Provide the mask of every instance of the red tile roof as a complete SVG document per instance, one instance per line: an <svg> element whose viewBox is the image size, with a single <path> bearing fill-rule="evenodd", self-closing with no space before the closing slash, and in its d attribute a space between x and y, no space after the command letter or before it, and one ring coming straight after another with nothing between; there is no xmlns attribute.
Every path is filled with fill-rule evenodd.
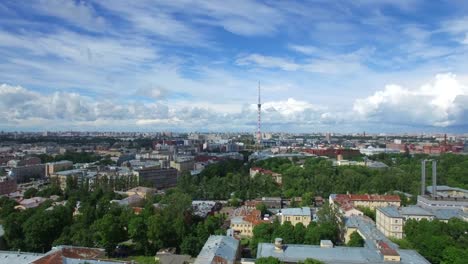
<svg viewBox="0 0 468 264"><path fill-rule="evenodd" d="M259 173L271 175L274 173L273 171L257 167L250 168L252 169L250 170L255 171Z"/></svg>
<svg viewBox="0 0 468 264"><path fill-rule="evenodd" d="M103 249L92 248L78 247L62 247L57 250L50 253L39 259L34 261L33 264L62 264L62 258L87 259L93 259L105 257L105 253Z"/></svg>
<svg viewBox="0 0 468 264"><path fill-rule="evenodd" d="M399 256L399 254L396 250L392 248L386 243L382 241L379 241L378 244L379 249L382 255L387 256Z"/></svg>
<svg viewBox="0 0 468 264"><path fill-rule="evenodd" d="M250 213L243 217L243 220L251 223L255 226L261 223L266 223L269 221L264 221L261 217L261 211L259 210L252 210Z"/></svg>
<svg viewBox="0 0 468 264"><path fill-rule="evenodd" d="M400 196L396 195L379 195L359 194L337 194L335 200L340 203L342 201L348 201L352 202L357 201L371 201L378 202L376 201L389 202L401 202Z"/></svg>

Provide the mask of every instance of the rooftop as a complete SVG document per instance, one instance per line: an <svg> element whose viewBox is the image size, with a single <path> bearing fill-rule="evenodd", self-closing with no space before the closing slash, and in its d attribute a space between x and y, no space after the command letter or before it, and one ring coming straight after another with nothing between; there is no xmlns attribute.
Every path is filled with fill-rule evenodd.
<svg viewBox="0 0 468 264"><path fill-rule="evenodd" d="M292 263L303 262L306 258L311 258L332 264L347 264L370 263L385 263L381 255L377 251L364 247L345 247L323 248L313 245L285 245L282 251L276 250L274 244L270 243L259 243L257 253L257 258L272 256L286 262L294 262ZM397 250L401 257L401 263L406 264L428 264L429 262L416 252L412 250Z"/></svg>
<svg viewBox="0 0 468 264"><path fill-rule="evenodd" d="M413 216L421 216L434 217L441 220L447 220L451 218L457 218L464 219L468 218L468 213L458 208L449 208L445 209L431 208L424 208L420 206L416 205L412 205L407 207L401 207L399 208L394 206L390 206L377 209L387 216L394 218L401 218Z"/></svg>
<svg viewBox="0 0 468 264"><path fill-rule="evenodd" d="M411 206L405 207L401 207L400 210L401 214L406 215L410 215L427 216L431 216L434 214L428 210L422 208L418 206L413 205Z"/></svg>
<svg viewBox="0 0 468 264"><path fill-rule="evenodd" d="M29 263L43 256L43 254L35 253L27 253L11 251L0 251L0 263L17 264L22 264Z"/></svg>
<svg viewBox="0 0 468 264"><path fill-rule="evenodd" d="M351 201L375 201L394 202L401 202L401 198L397 195L378 195L372 194L374 195L364 194L336 194L335 198L334 199L338 202L346 200Z"/></svg>
<svg viewBox="0 0 468 264"><path fill-rule="evenodd" d="M56 175L67 176L76 174L80 173L84 173L84 170L80 169L72 169L74 170L70 170L60 171L55 173Z"/></svg>
<svg viewBox="0 0 468 264"><path fill-rule="evenodd" d="M232 237L227 236L211 235L206 242L196 259L194 264L211 264L215 257L221 257L227 261L227 264L234 264L237 256L238 245L239 247L239 241Z"/></svg>
<svg viewBox="0 0 468 264"><path fill-rule="evenodd" d="M462 189L463 188L452 187L444 185L437 185L436 187L436 191L439 192L444 192L453 191L462 192L468 195L468 190ZM426 189L429 193L432 193L432 186L427 186Z"/></svg>
<svg viewBox="0 0 468 264"><path fill-rule="evenodd" d="M285 208L281 210L282 215L287 216L311 216L311 209L308 207L304 207L300 208Z"/></svg>
<svg viewBox="0 0 468 264"><path fill-rule="evenodd" d="M377 208L377 209L387 216L394 218L401 218L403 217L400 213L399 209L397 207L393 206L387 206L389 207L385 207Z"/></svg>

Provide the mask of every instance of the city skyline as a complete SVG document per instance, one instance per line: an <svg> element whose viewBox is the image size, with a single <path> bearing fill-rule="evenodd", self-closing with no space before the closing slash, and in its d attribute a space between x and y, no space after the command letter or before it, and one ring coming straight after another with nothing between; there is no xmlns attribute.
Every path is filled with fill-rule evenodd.
<svg viewBox="0 0 468 264"><path fill-rule="evenodd" d="M98 131L250 131L254 133L257 128L257 83L262 82L262 132L421 132L462 133L468 130L468 4L450 1L352 1L316 1L312 3L261 1L57 1L26 2L8 1L0 3L0 54L3 59L0 63L0 130L11 131L83 130Z"/></svg>

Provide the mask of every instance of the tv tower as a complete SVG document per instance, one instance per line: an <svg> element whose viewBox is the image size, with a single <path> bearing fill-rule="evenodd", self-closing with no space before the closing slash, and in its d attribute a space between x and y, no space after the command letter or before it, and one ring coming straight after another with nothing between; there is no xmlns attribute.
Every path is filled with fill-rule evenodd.
<svg viewBox="0 0 468 264"><path fill-rule="evenodd" d="M258 105L257 103L258 111L258 115L257 132L257 149L259 150L261 147L261 141L262 137L261 132L261 98L260 81L258 84Z"/></svg>

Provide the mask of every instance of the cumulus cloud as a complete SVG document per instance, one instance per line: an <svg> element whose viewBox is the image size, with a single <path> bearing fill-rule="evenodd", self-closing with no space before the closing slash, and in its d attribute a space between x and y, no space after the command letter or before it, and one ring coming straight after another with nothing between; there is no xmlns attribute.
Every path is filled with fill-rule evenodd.
<svg viewBox="0 0 468 264"><path fill-rule="evenodd" d="M115 99L97 99L70 92L58 92L47 94L19 86L3 84L0 87L0 114L2 123L7 127L25 127L33 125L39 129L59 127L78 127L82 129L97 128L104 130L110 127L133 130L143 128L152 128L178 130L254 131L256 123L257 106L253 104L239 105L238 109L224 110L217 105L208 103L201 105L197 102L173 103L169 100L157 100L151 103L145 103ZM468 126L468 88L452 73L436 75L434 79L418 88L413 89L391 84L369 96L355 100L351 108L331 109L324 105L316 105L304 100L289 98L285 100L268 100L262 103L262 127L267 131L308 130L334 126L363 128L378 124L380 128L400 126L401 127L426 127L439 128ZM156 99L161 96L161 92L153 92Z"/></svg>
<svg viewBox="0 0 468 264"><path fill-rule="evenodd" d="M21 87L2 84L0 87L0 113L10 122L20 124L24 124L31 119L54 120L60 122L73 122L94 121L102 119L120 120L146 118L152 118L167 119L169 114L167 106L155 103L151 104L130 103L123 105L113 101L107 100L99 101L76 93L58 92L50 94L44 94Z"/></svg>
<svg viewBox="0 0 468 264"><path fill-rule="evenodd" d="M123 128L132 124L141 127L155 126L176 129L204 129L208 130L217 129L225 130L252 129L256 119L256 105L250 105L246 107L239 107L238 111L224 111L215 105L198 106L196 102L192 105L188 102L184 105L172 105L168 102L159 101L152 103L122 102L111 99L103 99L99 100L75 93L61 92L46 94L18 86L13 86L3 83L0 87L0 115L6 120L5 125L14 125L21 127L33 124L43 129L46 123L48 128L68 126L72 127L79 126L83 129L101 125L104 130L111 125L121 124ZM269 101L264 103L262 113L265 126L283 124L304 124L319 123L329 118L324 109L306 102L290 98L283 101ZM156 92L155 97L160 96L160 92Z"/></svg>
<svg viewBox="0 0 468 264"><path fill-rule="evenodd" d="M468 95L468 88L459 82L454 74L439 74L430 82L416 89L410 89L402 87L398 85L387 85L384 90L378 91L371 96L361 99L357 99L354 104L353 109L357 117L361 120L373 122L386 122L392 124L415 125L419 125L441 127L467 125L468 121L466 118L468 109L467 99Z"/></svg>

